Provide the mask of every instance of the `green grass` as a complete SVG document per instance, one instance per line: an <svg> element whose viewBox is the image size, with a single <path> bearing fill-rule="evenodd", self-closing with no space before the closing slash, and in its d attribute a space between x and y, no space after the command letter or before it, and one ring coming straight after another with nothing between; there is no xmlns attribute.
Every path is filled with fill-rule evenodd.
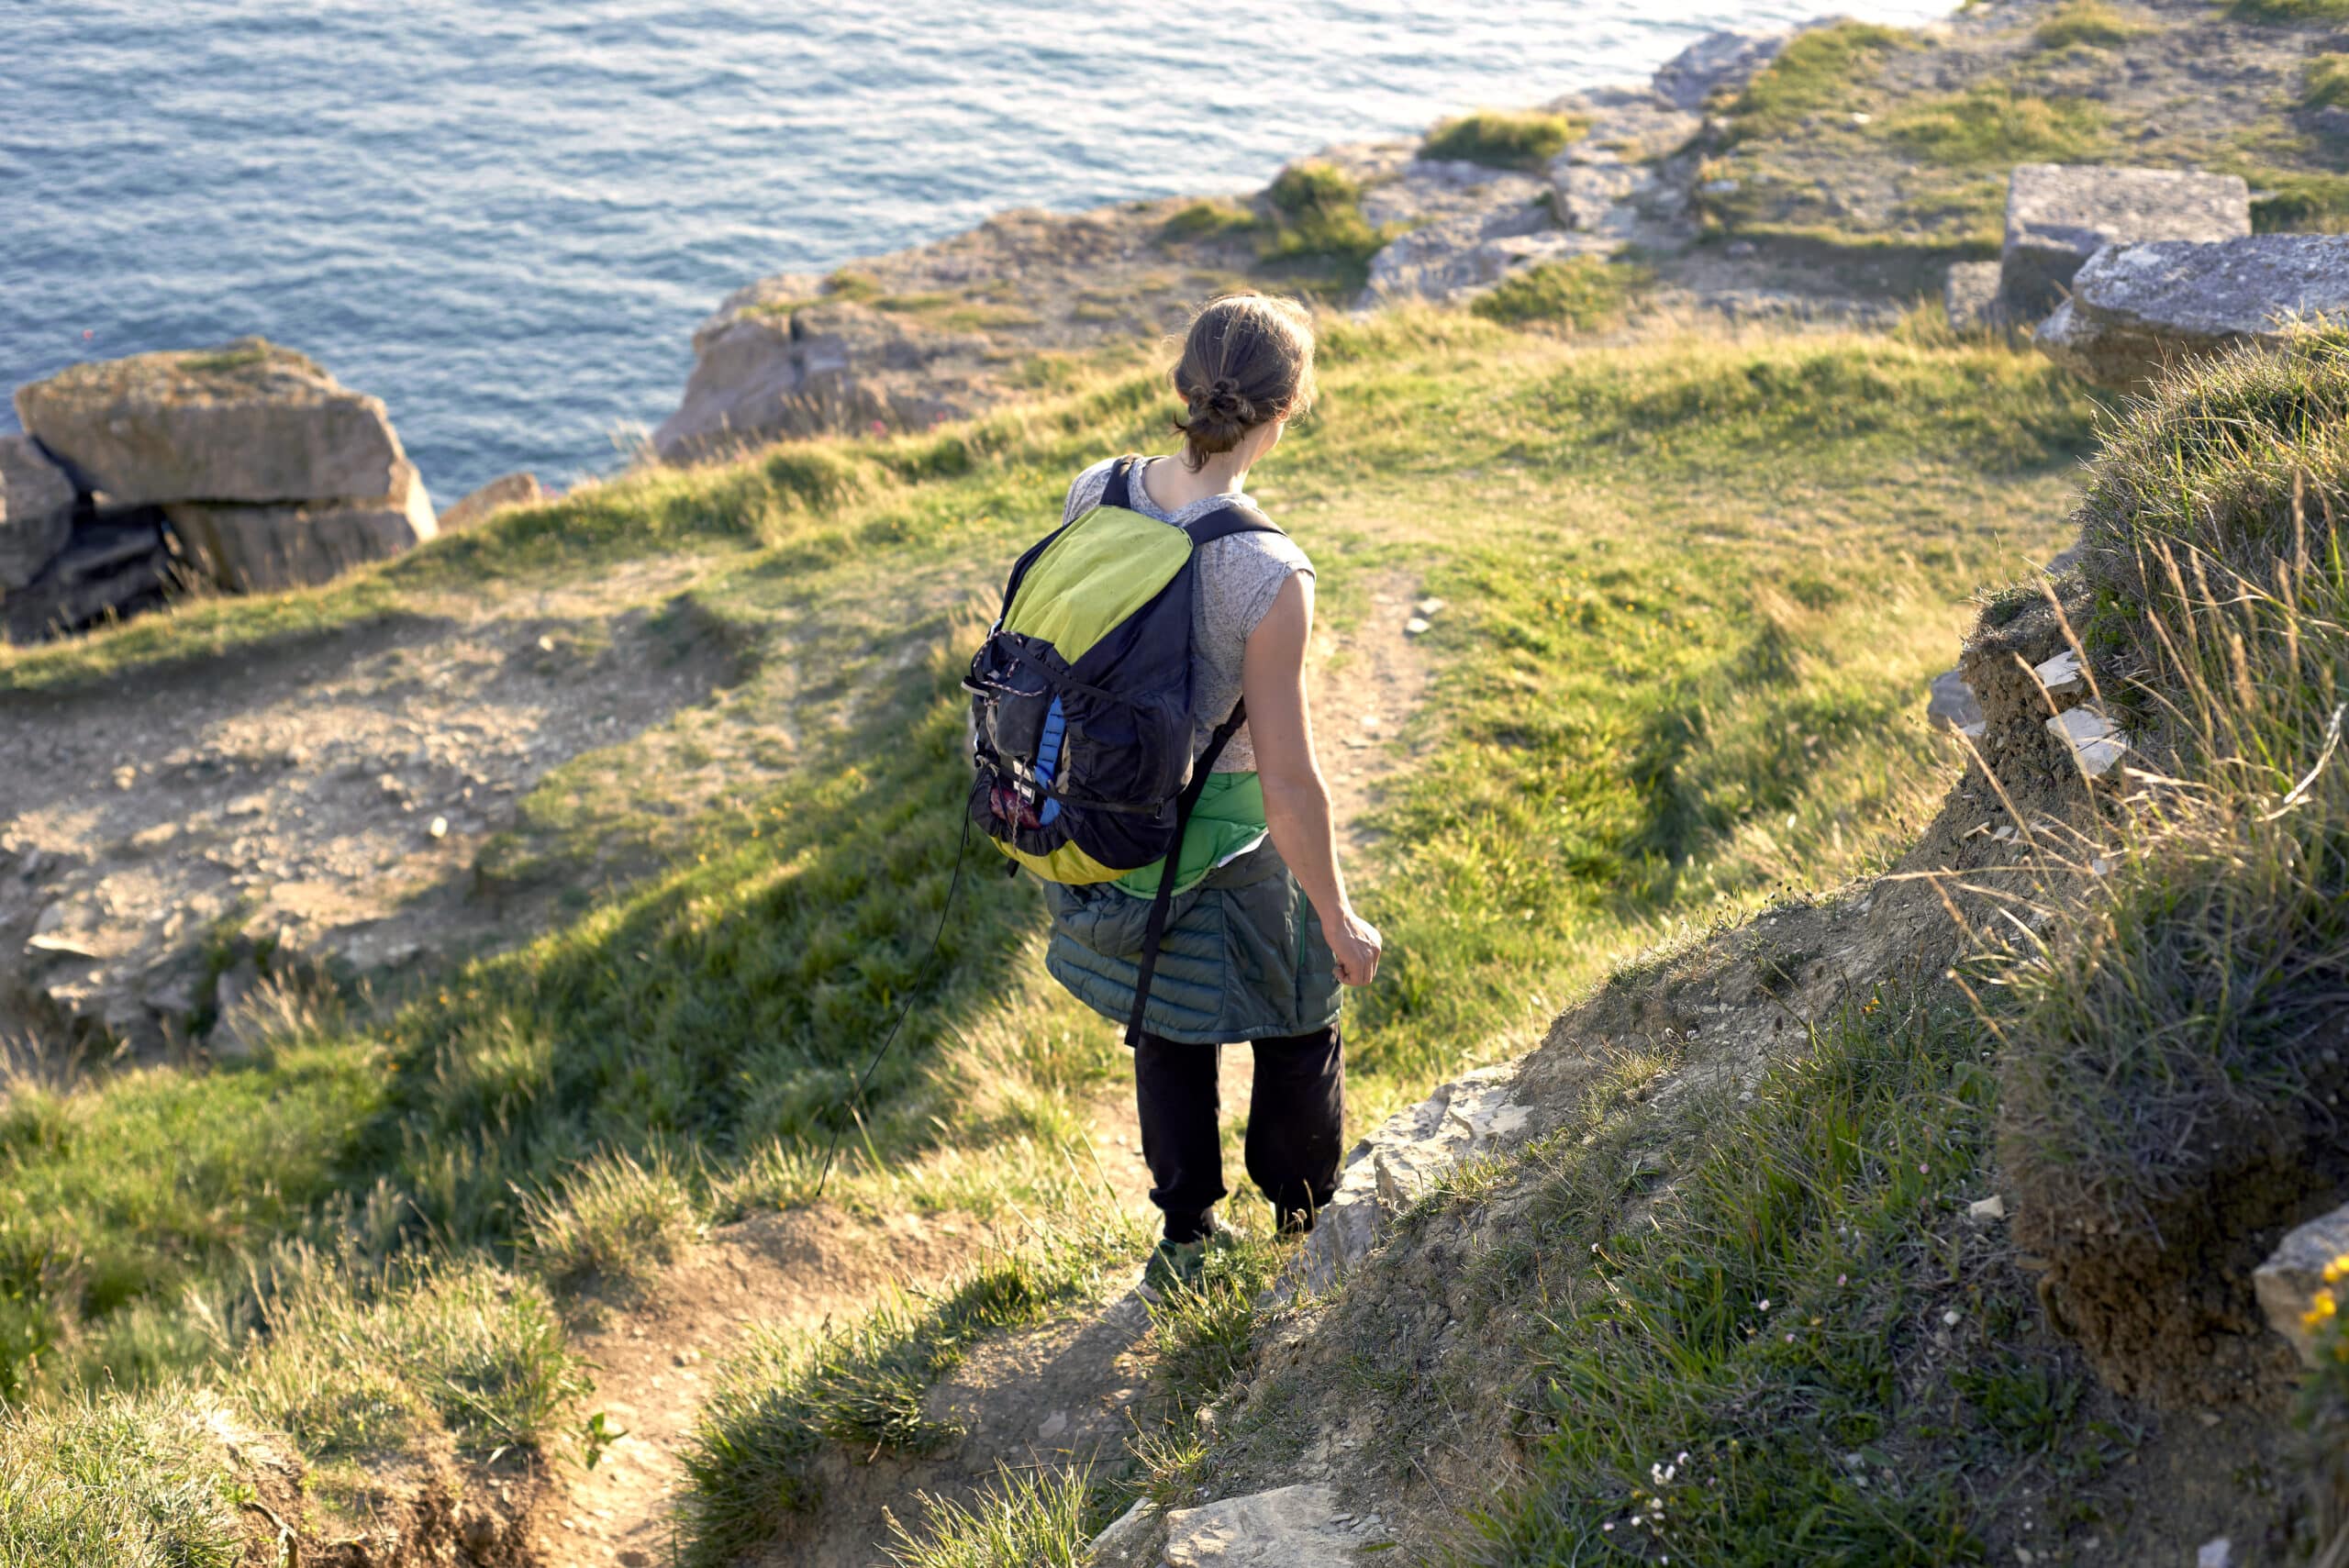
<svg viewBox="0 0 2349 1568"><path fill-rule="evenodd" d="M12 1568L237 1568L245 1559L233 1485L213 1419L217 1406L182 1394L166 1397L77 1399L54 1407L14 1412L0 1427L0 1565Z"/></svg>
<svg viewBox="0 0 2349 1568"><path fill-rule="evenodd" d="M1008 1470L971 1505L918 1496L920 1516L914 1529L893 1518L888 1558L895 1568L1084 1568L1088 1561L1085 1547L1105 1520L1097 1504L1097 1490L1085 1472L1048 1469L1023 1473Z"/></svg>
<svg viewBox="0 0 2349 1568"><path fill-rule="evenodd" d="M1160 232L1169 240L1183 241L1253 235L1263 229L1263 220L1241 203L1223 199L1204 199L1189 202L1167 217Z"/></svg>
<svg viewBox="0 0 2349 1568"><path fill-rule="evenodd" d="M1577 332L1603 331L1620 325L1637 296L1653 282L1653 271L1639 263L1581 257L1564 261L1546 261L1510 272L1495 287L1474 299L1471 308L1482 317L1512 326L1549 325Z"/></svg>
<svg viewBox="0 0 2349 1568"><path fill-rule="evenodd" d="M329 1461L410 1451L429 1430L445 1430L460 1452L477 1457L546 1447L587 1385L550 1302L536 1284L477 1266L450 1266L411 1278L394 1273L372 1288L355 1286L333 1271L321 1271L273 1296L266 1305L267 1335L256 1342L232 1381L234 1394L266 1429L286 1433L312 1458Z"/></svg>
<svg viewBox="0 0 2349 1568"><path fill-rule="evenodd" d="M2256 169L2247 172L2255 191L2252 206L2253 225L2255 232L2307 232L2335 233L2349 229L2349 175Z"/></svg>
<svg viewBox="0 0 2349 1568"><path fill-rule="evenodd" d="M1922 47L1920 39L1911 32L1871 24L1849 22L1807 31L1789 41L1769 66L1756 75L1728 109L1734 134L1741 140L1771 139L1798 133L1805 117L1866 107L1882 64L1895 52Z"/></svg>
<svg viewBox="0 0 2349 1568"><path fill-rule="evenodd" d="M2000 527L2032 527L2087 433L2087 404L2036 360L1988 350L1857 339L1575 355L1552 339L1440 316L1331 332L1331 379L1346 405L1300 433L1267 481L1333 582L1332 614L1360 616L1362 583L1401 568L1457 606L1430 640L1452 675L1425 723L1443 749L1386 808L1391 851L1373 906L1398 943L1392 978L1365 1001L1362 1090L1401 1097L1473 1041L1526 1027L1531 1001L1695 909L1871 863L1940 766L1906 719L1909 686L1946 656L1965 591L1998 560ZM1115 1062L1106 1028L1042 990L1005 1016L988 1008L1032 964L1033 896L998 877L965 876L935 973L909 994L954 869L960 663L986 584L1088 454L1146 444L1155 387L1136 376L1032 427L782 453L731 470L654 478L494 523L467 563L521 574L573 523L581 561L672 546L663 515L696 485L727 553L689 599L718 621L837 628L812 694L781 661L729 702L744 716L854 714L848 726L802 725L796 768L673 837L677 862L507 956L477 964L388 1015L286 1042L253 1067L209 1073L159 1070L86 1087L39 1113L54 1133L0 1151L0 1184L25 1201L16 1250L45 1310L88 1324L222 1273L340 1186L389 1180L428 1229L449 1243L509 1245L525 1230L519 1191L555 1184L585 1152L692 1142L715 1172L804 1168L804 1151L826 1142L854 1069L912 993L922 1004L873 1086L863 1119L889 1161L1052 1132L1060 1105ZM1809 606L1779 585L1820 572L1831 548L1873 562L1870 591ZM217 622L170 621L56 656L72 673L179 635L213 646ZM1384 493L1376 535L1345 524L1373 473L1420 475ZM950 1032L999 1052L1008 1069L938 1048ZM1492 520L1464 534L1451 526L1464 502ZM33 684L65 673L26 660L16 670ZM1688 517L1666 548L1649 517ZM661 784L611 791L626 810ZM586 763L547 793L574 796Z"/></svg>
<svg viewBox="0 0 2349 1568"><path fill-rule="evenodd" d="M526 509L323 591L157 617L96 639L0 656L0 684L39 691L280 646L340 624L462 611L651 560L685 574L662 613L735 651L738 683L646 738L575 760L523 804L523 827L484 867L493 884L550 877L613 838L663 846L651 871L589 894L540 936L376 1011L296 1019L246 1066L141 1069L50 1092L11 1085L0 1122L0 1332L13 1388L165 1378L237 1358L198 1330L191 1299L247 1311L249 1270L280 1242L332 1229L340 1193L383 1191L384 1246L522 1261L558 1212L577 1221L543 1260L647 1258L634 1216L668 1237L684 1218L667 1184L651 1206L590 1199L577 1162L692 1150L674 1170L700 1218L806 1202L853 1075L909 999L915 1010L869 1091L833 1189L849 1206L989 1213L1063 1195L1082 1164L1083 1109L1121 1070L1113 1031L1041 978L1033 892L967 867L935 966L922 964L952 878L963 784L959 677L1003 567L1052 520L1069 473L1102 453L1150 446L1164 425L1155 375L1094 376L1056 403L921 437L811 443L710 470L650 473ZM1438 672L1428 708L1401 727L1425 755L1387 788L1376 855L1353 868L1367 911L1390 938L1389 973L1353 1010L1349 1094L1359 1123L1408 1102L1464 1061L1522 1045L1562 995L1678 927L1884 864L1948 767L1912 712L1965 620L1971 589L2048 539L2092 412L2074 384L2033 356L1906 335L1664 343L1598 350L1466 315L1410 312L1327 327L1326 403L1257 478L1259 493L1316 557L1332 628L1362 627L1387 578L1450 602L1421 647ZM706 745L727 786L689 808L673 749ZM352 1371L359 1428L388 1385ZM407 1385L407 1408L443 1421L432 1392ZM329 1397L317 1430L344 1431Z"/></svg>
<svg viewBox="0 0 2349 1568"><path fill-rule="evenodd" d="M2032 39L2042 49L2061 50L2081 46L2104 50L2123 45L2154 30L2149 24L2135 20L2102 0L2068 0L2034 27Z"/></svg>
<svg viewBox="0 0 2349 1568"><path fill-rule="evenodd" d="M2108 117L2101 105L2085 98L2043 98L1995 83L1941 97L1908 101L1883 119L1881 130L1887 139L1919 157L1946 167L1966 169L2000 168L2032 161L2093 161L2110 146Z"/></svg>
<svg viewBox="0 0 2349 1568"><path fill-rule="evenodd" d="M2021 1495L2065 1496L2127 1457L2123 1434L2098 1424L2074 1360L2042 1340L2028 1283L1957 1210L1986 1189L1996 1084L1976 1020L1953 992L1881 990L1819 1027L1801 1049L1783 1053L1744 1100L1721 1088L1661 1112L1625 1103L1603 1117L1595 1136L1549 1139L1523 1155L1521 1244L1489 1249L1477 1284L1511 1310L1542 1298L1526 1352L1537 1421L1531 1477L1491 1505L1471 1560L1493 1565L1642 1559L1762 1566L1793 1562L1919 1566L1984 1559L1987 1539ZM2071 1520L2053 1515L2051 1545Z"/></svg>
<svg viewBox="0 0 2349 1568"><path fill-rule="evenodd" d="M1419 155L1426 159L1465 161L1502 169L1541 172L1564 150L1587 133L1588 122L1579 117L1546 112L1485 109L1441 122L1424 140Z"/></svg>
<svg viewBox="0 0 2349 1568"><path fill-rule="evenodd" d="M2238 19L2262 23L2288 24L2321 22L2336 22L2349 17L2349 0L2232 0L2227 14Z"/></svg>
<svg viewBox="0 0 2349 1568"><path fill-rule="evenodd" d="M2321 53L2310 57L2305 64L2300 102L2305 107L2349 106L2349 53Z"/></svg>
<svg viewBox="0 0 2349 1568"><path fill-rule="evenodd" d="M2233 354L2172 379L2118 421L2092 469L2081 513L2096 607L2084 639L2150 773L2191 780L2190 788L2143 785L2108 874L2054 911L2043 937L2009 954L2002 1159L2030 1199L2024 1231L2054 1263L2051 1280L2100 1362L2121 1386L2198 1392L2212 1379L2206 1348L2236 1314L2255 1322L2247 1282L2261 1236L2349 1179L2326 1107L2349 1085L2333 1024L2349 941L2349 784L2334 760L2349 681L2349 574L2337 521L2349 512L2349 353L2336 338L2314 338L2282 354ZM2217 1299L2200 1286L2204 1271L2230 1282Z"/></svg>
<svg viewBox="0 0 2349 1568"><path fill-rule="evenodd" d="M680 1254L698 1230L696 1200L664 1148L656 1148L644 1162L625 1152L602 1154L584 1162L553 1190L530 1195L522 1209L523 1246L541 1273L561 1290L642 1288Z"/></svg>

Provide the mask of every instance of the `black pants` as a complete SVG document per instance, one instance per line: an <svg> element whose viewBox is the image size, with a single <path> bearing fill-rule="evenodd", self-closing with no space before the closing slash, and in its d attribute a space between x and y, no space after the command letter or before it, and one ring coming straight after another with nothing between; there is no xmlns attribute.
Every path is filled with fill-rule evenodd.
<svg viewBox="0 0 2349 1568"><path fill-rule="evenodd" d="M1245 1141L1248 1174L1274 1206L1282 1230L1305 1230L1337 1191L1342 1136L1342 1046L1335 1025L1311 1034L1253 1041L1254 1073ZM1219 1124L1218 1047L1174 1042L1145 1035L1135 1052L1138 1110L1144 1158L1154 1180L1150 1198L1165 1215L1165 1237L1178 1242L1197 1240L1207 1232L1209 1210L1225 1196Z"/></svg>

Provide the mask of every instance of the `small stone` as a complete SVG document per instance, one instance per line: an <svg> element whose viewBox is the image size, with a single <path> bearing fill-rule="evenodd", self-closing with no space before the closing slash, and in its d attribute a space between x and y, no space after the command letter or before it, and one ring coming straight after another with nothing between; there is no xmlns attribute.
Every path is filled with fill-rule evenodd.
<svg viewBox="0 0 2349 1568"><path fill-rule="evenodd" d="M1049 1441L1059 1437L1067 1430L1070 1422L1064 1411L1056 1411L1041 1423L1038 1429L1039 1439Z"/></svg>
<svg viewBox="0 0 2349 1568"><path fill-rule="evenodd" d="M267 795L253 794L239 797L228 803L224 809L225 815L230 817L250 817L267 815L269 805Z"/></svg>
<svg viewBox="0 0 2349 1568"><path fill-rule="evenodd" d="M2090 706L2071 708L2045 721L2047 729L2072 747L2083 773L2091 778L2100 777L2111 771L2131 746L2127 737L2109 717Z"/></svg>
<svg viewBox="0 0 2349 1568"><path fill-rule="evenodd" d="M1440 613L1445 606L1445 601L1438 597L1430 596L1419 600L1414 606L1418 616L1424 617L1431 617Z"/></svg>
<svg viewBox="0 0 2349 1568"><path fill-rule="evenodd" d="M128 841L130 848L140 852L150 852L167 847L179 836L181 829L177 823L164 822L139 830L131 835Z"/></svg>
<svg viewBox="0 0 2349 1568"><path fill-rule="evenodd" d="M1977 1220L1989 1221L2003 1220L2006 1217L2006 1208L2001 1195L1994 1194L1988 1196L1970 1203L1967 1209L1968 1217Z"/></svg>
<svg viewBox="0 0 2349 1568"><path fill-rule="evenodd" d="M1935 678L1930 685L1927 716L1929 727L1956 729L1963 733L1978 734L1983 727L1985 716L1975 693L1958 670L1952 670Z"/></svg>
<svg viewBox="0 0 2349 1568"><path fill-rule="evenodd" d="M2067 648L2034 667L2033 673L2050 696L2061 696L2085 693L2087 685L2077 653Z"/></svg>
<svg viewBox="0 0 2349 1568"><path fill-rule="evenodd" d="M1954 1308L1945 1310L1942 1317L1942 1323L1947 1327L1954 1327L1961 1321L1962 1314L1957 1310Z"/></svg>
<svg viewBox="0 0 2349 1568"><path fill-rule="evenodd" d="M1431 629L1431 623L1423 617L1414 616L1405 623L1404 631L1407 636L1415 637L1420 636Z"/></svg>
<svg viewBox="0 0 2349 1568"><path fill-rule="evenodd" d="M114 770L111 775L112 782L117 790L127 791L134 786L137 777L136 768L125 764Z"/></svg>
<svg viewBox="0 0 2349 1568"><path fill-rule="evenodd" d="M449 830L449 823L445 816L436 815L431 818L428 827L428 832L430 838L436 840L445 839Z"/></svg>
<svg viewBox="0 0 2349 1568"><path fill-rule="evenodd" d="M1854 111L1850 116L1851 124L1855 127L1864 127L1872 122L1872 116L1866 112L1859 111Z"/></svg>
<svg viewBox="0 0 2349 1568"><path fill-rule="evenodd" d="M1374 730L1379 728L1383 722L1379 715L1374 714L1364 714L1360 717L1360 724L1364 729Z"/></svg>
<svg viewBox="0 0 2349 1568"><path fill-rule="evenodd" d="M2195 1568L2232 1568L2232 1560L2231 1539L2223 1536L2215 1538L2201 1544L2198 1551Z"/></svg>

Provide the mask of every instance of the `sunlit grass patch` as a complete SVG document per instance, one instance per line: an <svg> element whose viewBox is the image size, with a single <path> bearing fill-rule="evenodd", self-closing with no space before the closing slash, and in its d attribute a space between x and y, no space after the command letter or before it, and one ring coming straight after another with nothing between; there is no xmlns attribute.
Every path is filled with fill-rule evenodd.
<svg viewBox="0 0 2349 1568"><path fill-rule="evenodd" d="M1472 161L1503 169L1541 171L1552 159L1587 132L1588 122L1577 117L1557 113L1486 109L1441 122L1426 139L1419 151L1422 158Z"/></svg>
<svg viewBox="0 0 2349 1568"><path fill-rule="evenodd" d="M1366 275L1369 261L1390 236L1369 223L1360 208L1360 186L1332 164L1309 160L1285 168L1266 193L1275 217L1272 233L1261 243L1261 253L1266 260L1334 263L1341 284L1358 288Z"/></svg>
<svg viewBox="0 0 2349 1568"><path fill-rule="evenodd" d="M1785 135L1798 129L1805 116L1862 107L1883 61L1896 51L1921 47L1920 39L1907 31L1873 24L1848 22L1806 31L1788 41L1770 65L1756 74L1728 109L1736 136L1749 140Z"/></svg>
<svg viewBox="0 0 2349 1568"><path fill-rule="evenodd" d="M1547 325L1579 332L1601 331L1619 325L1639 294L1653 281L1652 270L1638 262L1584 257L1540 263L1508 273L1500 283L1474 300L1471 308L1481 317L1512 326Z"/></svg>
<svg viewBox="0 0 2349 1568"><path fill-rule="evenodd" d="M1885 117L1881 128L1886 138L1923 158L1950 167L1982 168L2037 161L2091 162L2110 145L2109 117L2102 106L2087 98L2044 98L1992 83L1945 96L1909 101Z"/></svg>
<svg viewBox="0 0 2349 1568"><path fill-rule="evenodd" d="M237 1513L237 1488L222 1451L218 1407L183 1393L134 1400L112 1396L76 1397L55 1405L13 1411L0 1424L0 1562L15 1568L235 1568L243 1562L244 1541Z"/></svg>
<svg viewBox="0 0 2349 1568"><path fill-rule="evenodd" d="M665 1148L656 1148L643 1162L625 1152L607 1152L582 1162L553 1189L528 1196L521 1218L525 1249L534 1263L557 1288L641 1287L678 1255L698 1229L696 1199Z"/></svg>
<svg viewBox="0 0 2349 1568"><path fill-rule="evenodd" d="M445 1430L462 1452L476 1455L545 1447L586 1385L551 1305L535 1284L480 1265L451 1264L412 1279L394 1275L372 1289L328 1273L303 1283L267 1307L268 1335L254 1346L231 1379L232 1395L271 1429L286 1432L317 1459L342 1459L409 1451L434 1429Z"/></svg>
<svg viewBox="0 0 2349 1568"><path fill-rule="evenodd" d="M920 1514L913 1527L892 1516L892 1538L886 1547L893 1568L1085 1568L1090 1539L1102 1522L1094 1505L1098 1490L1083 1470L1044 1469L1022 1473L1006 1469L971 1505L922 1496L915 1499Z"/></svg>
<svg viewBox="0 0 2349 1568"><path fill-rule="evenodd" d="M2153 30L2149 24L2132 18L2103 0L2068 0L2037 24L2032 32L2033 40L2043 49L2058 50L2077 46L2110 48L2123 45Z"/></svg>

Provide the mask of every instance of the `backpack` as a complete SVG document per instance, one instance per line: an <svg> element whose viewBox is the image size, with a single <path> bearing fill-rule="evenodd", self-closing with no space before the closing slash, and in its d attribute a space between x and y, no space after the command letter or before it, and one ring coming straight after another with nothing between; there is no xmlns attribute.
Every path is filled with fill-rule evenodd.
<svg viewBox="0 0 2349 1568"><path fill-rule="evenodd" d="M968 816L1011 862L1051 882L1078 885L1115 880L1165 860L1176 851L1218 757L1244 720L1244 701L1219 723L1194 767L1191 672L1197 550L1236 533L1281 531L1252 506L1236 502L1179 528L1130 509L1137 457L1126 456L1112 466L1099 504L1039 541L1015 562L1006 584L1001 613L974 657L963 687L971 696L974 776ZM1137 1041L1175 880L1171 868L1158 879L1141 949L1127 1040Z"/></svg>

